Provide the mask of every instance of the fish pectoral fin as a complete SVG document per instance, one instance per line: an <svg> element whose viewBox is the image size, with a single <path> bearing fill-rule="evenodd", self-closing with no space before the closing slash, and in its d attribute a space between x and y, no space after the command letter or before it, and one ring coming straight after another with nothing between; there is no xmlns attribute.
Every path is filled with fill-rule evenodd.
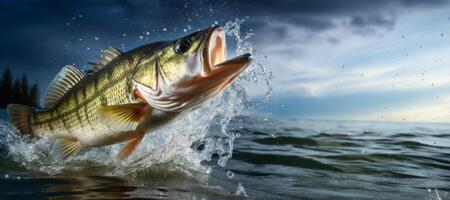
<svg viewBox="0 0 450 200"><path fill-rule="evenodd" d="M131 155L140 143L144 137L145 135L145 133L137 133L135 137L131 139L124 145L120 151L119 155L118 156L120 159L124 159Z"/></svg>
<svg viewBox="0 0 450 200"><path fill-rule="evenodd" d="M99 113L99 117L101 122L116 131L130 131L135 130L141 120L152 113L152 108L148 104L144 103L136 103L134 104L128 104L108 106L100 108Z"/></svg>
<svg viewBox="0 0 450 200"><path fill-rule="evenodd" d="M85 146L78 141L76 140L61 140L58 146L60 151L62 154L64 159L65 159L70 156L74 156L78 154Z"/></svg>

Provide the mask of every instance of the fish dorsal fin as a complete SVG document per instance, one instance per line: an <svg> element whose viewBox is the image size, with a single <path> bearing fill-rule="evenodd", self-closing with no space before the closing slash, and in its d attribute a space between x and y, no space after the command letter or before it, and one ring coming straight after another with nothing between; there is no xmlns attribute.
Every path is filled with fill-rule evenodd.
<svg viewBox="0 0 450 200"><path fill-rule="evenodd" d="M98 58L96 62L92 62L88 63L93 65L93 67L91 69L87 70L87 73L93 73L99 70L105 66L115 58L121 55L122 53L121 51L111 47L109 47L105 49L102 49L102 54Z"/></svg>
<svg viewBox="0 0 450 200"><path fill-rule="evenodd" d="M71 65L65 65L67 66L63 67L50 84L47 90L47 95L45 96L43 104L45 108L50 108L54 106L69 90L81 80L85 77L85 74L73 66Z"/></svg>

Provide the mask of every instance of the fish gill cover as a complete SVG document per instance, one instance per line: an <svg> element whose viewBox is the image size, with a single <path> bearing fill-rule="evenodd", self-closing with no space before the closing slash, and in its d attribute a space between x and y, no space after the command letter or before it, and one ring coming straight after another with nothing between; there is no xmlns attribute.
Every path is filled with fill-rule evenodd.
<svg viewBox="0 0 450 200"><path fill-rule="evenodd" d="M236 136L234 132L228 130L227 126L232 118L239 115L244 109L252 109L253 103L242 84L254 83L265 88L266 92L266 99L263 103L267 102L272 90L271 85L272 74L266 71L263 66L254 59L248 70L243 73L233 85L217 98L198 109L192 112L186 113L172 124L146 136L134 154L125 160L119 160L116 156L123 144L112 145L99 148L89 148L77 156L63 160L57 154L55 142L44 139L30 140L19 136L18 130L8 123L0 121L1 128L5 133L0 138L0 143L8 152L8 157L27 169L32 171L54 175L77 172L81 172L88 175L139 176L149 173L161 173L166 174L174 172L193 177L200 180L207 180L211 167L207 165L203 165L201 161L216 161L218 166L225 167L227 162L232 156L233 146ZM250 32L242 33L239 26L246 21L237 19L227 23L224 29L227 35L236 45L235 54L240 55L246 53L256 53L248 39L254 34Z"/></svg>

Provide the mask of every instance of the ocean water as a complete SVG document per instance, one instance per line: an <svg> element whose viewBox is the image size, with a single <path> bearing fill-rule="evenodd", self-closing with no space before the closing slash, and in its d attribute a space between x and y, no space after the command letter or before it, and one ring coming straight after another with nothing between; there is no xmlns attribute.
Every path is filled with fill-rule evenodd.
<svg viewBox="0 0 450 200"><path fill-rule="evenodd" d="M33 144L23 148L17 141L27 140L17 136L16 130L7 123L2 115L0 122L0 199L27 199L34 198L45 199L182 199L377 199L409 199L439 200L450 199L447 193L450 189L450 124L432 124L338 121L286 119L273 119L268 121L254 116L242 116L234 117L227 126L228 130L235 133L231 157L223 168L218 163L220 157L217 153L199 163L202 167L183 166L195 163L170 161L146 166L140 165L130 166L138 168L131 173L118 173L123 166L104 161L93 162L85 153L72 160L53 162L49 155L40 155L36 151L35 159L27 160L21 154L35 152ZM191 152L200 152L208 149L206 140L200 139L190 146ZM44 148L49 146L41 144L42 154L46 154ZM105 159L99 152L98 159ZM53 164L54 169L50 166L40 166ZM16 148L23 149L20 153Z"/></svg>

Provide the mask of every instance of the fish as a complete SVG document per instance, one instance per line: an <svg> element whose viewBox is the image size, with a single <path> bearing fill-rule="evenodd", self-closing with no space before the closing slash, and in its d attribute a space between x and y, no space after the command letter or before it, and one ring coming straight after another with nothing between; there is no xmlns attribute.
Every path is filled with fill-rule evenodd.
<svg viewBox="0 0 450 200"><path fill-rule="evenodd" d="M60 154L65 158L79 154L83 149L120 143L124 143L117 157L124 159L131 155L146 135L168 125L184 113L190 112L216 97L229 86L251 64L252 56L249 52L227 60L226 36L223 28L219 26L213 26L174 40L156 42L141 46L126 52L109 47L103 50L97 62L91 63L93 68L86 70L80 70L71 64L63 67L50 84L42 103L43 108L36 108L18 104L8 104L7 109L10 122L25 136L43 138L56 141Z"/></svg>

